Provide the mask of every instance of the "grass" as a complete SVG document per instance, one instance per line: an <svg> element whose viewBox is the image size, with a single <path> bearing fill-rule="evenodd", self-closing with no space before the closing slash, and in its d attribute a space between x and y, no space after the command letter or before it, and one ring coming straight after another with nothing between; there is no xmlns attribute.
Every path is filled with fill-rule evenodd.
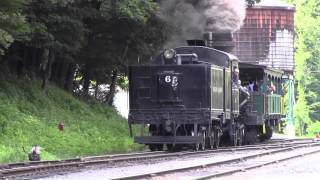
<svg viewBox="0 0 320 180"><path fill-rule="evenodd" d="M131 152L142 148L142 146L136 145L129 136L127 121L123 118L112 108L99 103L87 104L75 98L66 92L56 87L52 86L47 95L41 91L39 82L27 80L13 80L11 81L0 81L0 163L15 162L27 160L27 155L23 148L28 152L35 143L42 147L41 156L42 160L51 160L69 158L90 155L96 155L110 153ZM64 122L65 128L63 132L59 131L57 127L60 121Z"/></svg>

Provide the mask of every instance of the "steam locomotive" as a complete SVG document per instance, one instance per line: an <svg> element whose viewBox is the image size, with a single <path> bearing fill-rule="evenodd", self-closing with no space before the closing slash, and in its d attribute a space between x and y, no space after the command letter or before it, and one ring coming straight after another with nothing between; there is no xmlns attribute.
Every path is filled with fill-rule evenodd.
<svg viewBox="0 0 320 180"><path fill-rule="evenodd" d="M164 146L169 150L183 146L191 146L196 150L210 148L217 148L222 144L229 144L234 146L254 143L271 138L273 130L277 127L284 116L284 112L282 79L283 71L276 69L272 69L262 65L256 65L239 62L238 58L230 53L233 46L232 33L215 34L210 32L205 34L205 40L188 40L188 46L167 49L162 53L149 65L129 66L129 113L128 120L131 137L133 124L141 125L140 135L134 137L134 142L150 146L150 150L163 150ZM250 91L244 86L255 81L255 88Z"/></svg>

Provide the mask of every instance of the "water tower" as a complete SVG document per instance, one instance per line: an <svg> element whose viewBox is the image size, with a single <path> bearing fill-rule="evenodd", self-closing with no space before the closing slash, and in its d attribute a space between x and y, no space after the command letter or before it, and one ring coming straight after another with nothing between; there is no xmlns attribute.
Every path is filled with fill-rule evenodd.
<svg viewBox="0 0 320 180"><path fill-rule="evenodd" d="M275 0L265 0L260 3L252 7L247 9L246 17L242 28L234 34L235 46L234 52L240 59L242 61L254 64L258 64L265 65L269 67L278 68L292 73L294 70L294 17L295 9L293 6L287 5Z"/></svg>

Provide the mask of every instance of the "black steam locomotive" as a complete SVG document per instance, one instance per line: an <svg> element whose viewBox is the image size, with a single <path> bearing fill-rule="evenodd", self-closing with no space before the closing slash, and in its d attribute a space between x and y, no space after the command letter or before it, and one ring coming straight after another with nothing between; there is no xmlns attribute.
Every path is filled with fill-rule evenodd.
<svg viewBox="0 0 320 180"><path fill-rule="evenodd" d="M248 144L271 138L273 130L284 116L282 92L282 71L268 68L265 66L242 63L233 55L229 53L233 46L232 35L207 33L204 40L192 40L188 41L189 46L166 50L156 58L151 65L129 66L129 96L130 107L128 120L131 136L132 134L132 124L141 124L141 135L134 138L136 143L149 145L151 150L162 150L165 144L169 149L183 145L191 145L196 149L217 148L221 143L235 145ZM246 88L244 84L247 84L250 89Z"/></svg>

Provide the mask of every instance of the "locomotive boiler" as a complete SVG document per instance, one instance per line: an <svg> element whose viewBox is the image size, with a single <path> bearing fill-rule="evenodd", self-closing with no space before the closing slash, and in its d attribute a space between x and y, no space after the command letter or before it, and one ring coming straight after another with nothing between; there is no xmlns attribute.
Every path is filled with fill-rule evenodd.
<svg viewBox="0 0 320 180"><path fill-rule="evenodd" d="M195 149L216 148L221 144L241 145L245 143L251 143L271 137L273 128L277 126L283 115L281 84L282 71L272 69L259 65L253 65L239 62L237 57L229 53L233 48L232 33L215 34L210 32L205 34L205 40L192 40L188 41L189 46L180 47L166 50L162 53L149 65L129 66L129 114L128 121L131 135L133 123L141 126L141 131L139 135L134 137L134 142L148 145L151 150L162 150L165 145L169 150L174 147L191 146ZM241 83L247 83L258 80L260 86L264 85L266 91L248 91ZM269 92L270 82L276 91Z"/></svg>

